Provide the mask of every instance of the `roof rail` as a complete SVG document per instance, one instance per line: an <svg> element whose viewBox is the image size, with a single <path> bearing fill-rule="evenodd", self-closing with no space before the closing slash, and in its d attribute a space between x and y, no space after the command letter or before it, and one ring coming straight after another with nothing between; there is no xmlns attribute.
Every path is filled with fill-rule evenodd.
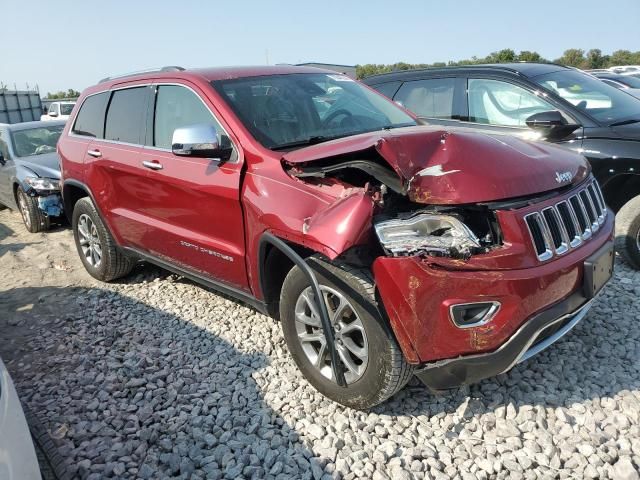
<svg viewBox="0 0 640 480"><path fill-rule="evenodd" d="M124 78L141 74L148 73L164 72L179 71L184 71L185 68L178 66L163 66L165 67L147 69L128 73L106 77L100 80L98 83L102 83L108 81L121 78Z"/></svg>

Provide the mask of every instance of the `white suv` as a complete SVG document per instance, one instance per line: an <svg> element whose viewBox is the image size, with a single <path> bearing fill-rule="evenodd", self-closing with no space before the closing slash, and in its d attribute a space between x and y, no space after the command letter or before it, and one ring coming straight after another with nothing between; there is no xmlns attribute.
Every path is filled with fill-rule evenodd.
<svg viewBox="0 0 640 480"><path fill-rule="evenodd" d="M56 120L67 120L72 111L76 101L61 101L59 102L54 102L50 104L46 113L41 116L41 121Z"/></svg>

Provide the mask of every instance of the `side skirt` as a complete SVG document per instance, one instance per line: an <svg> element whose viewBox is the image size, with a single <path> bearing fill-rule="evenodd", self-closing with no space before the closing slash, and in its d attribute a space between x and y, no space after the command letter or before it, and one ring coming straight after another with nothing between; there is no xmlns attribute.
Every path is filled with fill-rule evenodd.
<svg viewBox="0 0 640 480"><path fill-rule="evenodd" d="M149 254L130 247L121 247L125 251L136 257L179 275L183 276L199 284L217 291L249 305L263 314L269 316L266 303L247 293L232 286L219 282L199 273L174 264Z"/></svg>

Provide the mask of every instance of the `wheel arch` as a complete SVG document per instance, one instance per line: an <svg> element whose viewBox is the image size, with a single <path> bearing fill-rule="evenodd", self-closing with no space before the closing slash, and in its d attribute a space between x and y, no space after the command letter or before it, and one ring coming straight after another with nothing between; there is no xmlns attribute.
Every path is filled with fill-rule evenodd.
<svg viewBox="0 0 640 480"><path fill-rule="evenodd" d="M632 173L624 173L615 176L603 183L602 188L606 203L616 214L623 205L633 198L640 195L640 174Z"/></svg>
<svg viewBox="0 0 640 480"><path fill-rule="evenodd" d="M89 188L84 184L75 180L67 180L63 182L62 195L64 208L67 218L71 223L74 208L79 199L89 196L98 210L98 208L94 198Z"/></svg>
<svg viewBox="0 0 640 480"><path fill-rule="evenodd" d="M269 315L279 320L279 306L280 296L285 277L295 264L279 247L268 241L265 233L260 238L258 253L258 273L259 283L263 299L266 305ZM276 235L277 238L285 243L299 256L304 259L312 255L317 252L307 247L284 239Z"/></svg>

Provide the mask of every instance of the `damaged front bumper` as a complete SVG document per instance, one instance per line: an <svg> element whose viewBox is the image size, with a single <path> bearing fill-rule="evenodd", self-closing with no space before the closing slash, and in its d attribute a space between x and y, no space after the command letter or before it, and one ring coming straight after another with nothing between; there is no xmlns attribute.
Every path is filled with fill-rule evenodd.
<svg viewBox="0 0 640 480"><path fill-rule="evenodd" d="M62 200L60 193L50 193L46 195L36 194L38 202L38 207L46 216L51 217L58 217L62 215L64 210Z"/></svg>
<svg viewBox="0 0 640 480"><path fill-rule="evenodd" d="M469 269L469 263L452 259L438 263L427 257L378 257L373 264L373 271L380 298L398 342L408 362L419 366L418 376L433 389L445 389L476 381L508 370L519 360L527 358L542 349L538 343L543 336L552 343L565 333L586 314L588 304L597 289L588 292L589 275L587 271L590 259L608 255L612 259L613 215L609 215L600 230L589 242L574 250L549 262L526 268L482 270ZM491 311L490 319L463 326L456 322L453 307L480 304L499 307ZM560 325L559 330L549 337L549 328Z"/></svg>
<svg viewBox="0 0 640 480"><path fill-rule="evenodd" d="M434 390L445 390L468 384L476 383L484 379L506 372L517 364L530 358L548 347L561 338L586 316L592 305L592 300L587 300L580 292L576 292L567 299L532 317L513 335L495 351L483 354L465 356L453 359L449 359L425 365L418 369L415 374L424 384Z"/></svg>

